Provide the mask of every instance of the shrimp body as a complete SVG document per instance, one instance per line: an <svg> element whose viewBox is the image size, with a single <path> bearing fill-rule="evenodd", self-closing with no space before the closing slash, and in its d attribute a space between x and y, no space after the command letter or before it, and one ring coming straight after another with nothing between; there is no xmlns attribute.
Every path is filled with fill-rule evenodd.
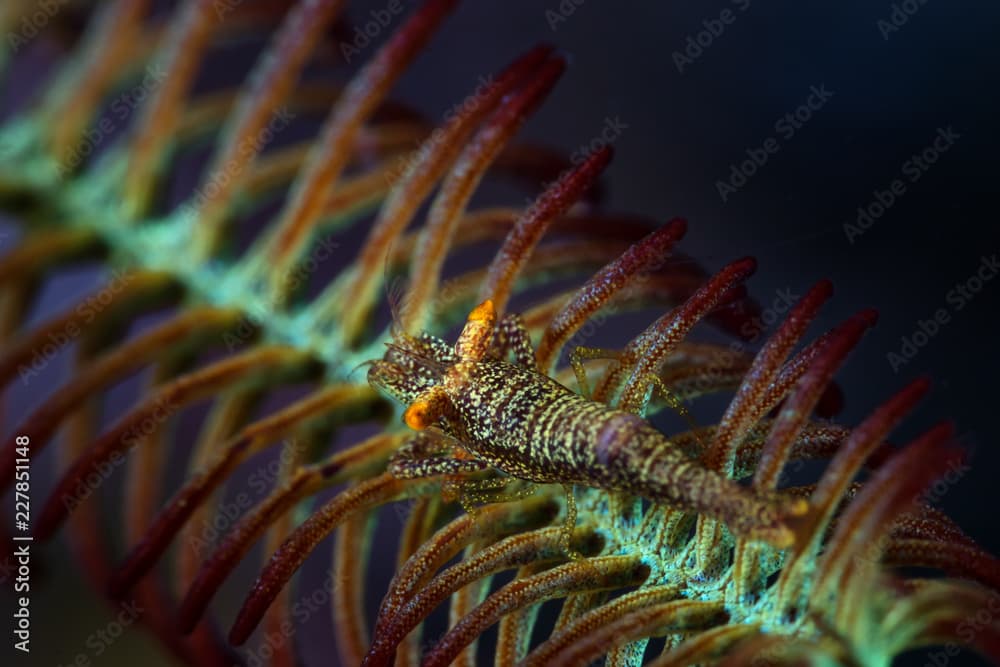
<svg viewBox="0 0 1000 667"><path fill-rule="evenodd" d="M500 360L456 363L447 373L442 384L454 410L450 425L458 438L473 456L513 477L543 483L570 483L640 496L657 503L668 503L721 519L738 534L784 544L792 537L779 520L794 507L777 505L770 499L760 498L731 479L710 470L691 458L645 419L585 398L548 377Z"/></svg>
<svg viewBox="0 0 1000 667"><path fill-rule="evenodd" d="M637 464L651 462L658 445L667 445L666 451L673 451L663 435L638 416L612 409L600 403L588 400L548 377L500 360L457 363L446 376L443 385L454 408L453 429L457 421L456 434L470 452L511 476L542 483L573 483L613 490L636 492L644 473Z"/></svg>
<svg viewBox="0 0 1000 667"><path fill-rule="evenodd" d="M435 424L461 445L462 450L482 468L491 467L516 478L541 483L574 484L640 496L657 503L666 503L723 520L735 534L785 547L793 543L793 534L783 519L805 512L805 501L762 496L692 459L644 418L585 398L525 364L510 363L482 350L492 338L494 321L489 311L482 320L476 318L478 310L491 307L488 302L473 312L451 356L441 362L435 377L405 399L411 402L405 416L406 423L419 431ZM370 376L373 384L400 396L400 387L385 379L391 368L379 367L377 361ZM467 462L461 469L475 469Z"/></svg>

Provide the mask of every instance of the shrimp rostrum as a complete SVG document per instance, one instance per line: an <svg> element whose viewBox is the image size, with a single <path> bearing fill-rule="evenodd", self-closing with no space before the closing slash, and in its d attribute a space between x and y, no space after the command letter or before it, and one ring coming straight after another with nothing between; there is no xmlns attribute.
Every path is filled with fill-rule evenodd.
<svg viewBox="0 0 1000 667"><path fill-rule="evenodd" d="M692 459L645 419L582 396L536 370L534 352L517 315L508 315L498 324L494 304L487 300L472 311L454 347L431 335L397 336L383 359L373 363L367 376L372 385L407 405L403 419L409 427L422 432L390 462L390 473L400 477L446 476L495 469L511 477L532 482L586 486L630 494L722 520L736 536L785 548L795 541L786 519L804 514L808 508L805 499L760 494ZM448 447L453 456L438 455Z"/></svg>

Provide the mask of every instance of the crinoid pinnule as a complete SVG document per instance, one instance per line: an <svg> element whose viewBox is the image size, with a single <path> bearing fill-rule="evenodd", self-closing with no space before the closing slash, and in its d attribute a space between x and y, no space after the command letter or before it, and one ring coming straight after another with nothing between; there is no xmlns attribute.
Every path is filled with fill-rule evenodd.
<svg viewBox="0 0 1000 667"><path fill-rule="evenodd" d="M71 370L3 435L0 481L10 490L29 463L37 498L29 521L36 551L63 528L82 576L186 665L310 665L308 627L331 616L340 665L359 665L586 665L604 657L607 665L886 665L915 646L960 645L1000 661L1000 563L931 503L925 491L964 459L950 423L935 425L900 447L888 439L930 389L926 378L903 383L865 418L843 425L830 420L841 395L832 380L878 317L863 308L819 336L808 333L834 292L824 279L790 302L754 353L718 338L757 338L763 314L743 285L758 266L746 257L709 272L680 252L689 224L604 212L598 185L614 153L606 140L570 156L514 139L565 74L567 58L545 43L526 50L481 79L436 124L388 95L457 6L455 0L426 0L411 8L392 1L355 25L338 0L72 2L48 15L30 0L8 0L0 10L0 28L12 34L42 15L65 54L39 92L0 125L0 208L18 223L20 237L0 260L0 378L7 389L29 387L64 350ZM524 458L490 458L461 438L518 429L519 414L548 425L561 416L537 411L541 388L559 405L652 435L647 418L661 412L687 421L639 459L618 429L563 428L573 465L557 466L531 449L555 443L525 429ZM470 361L519 372L518 411L496 402L460 423L439 391L455 366ZM101 265L108 279L77 303L36 316L41 288L80 264ZM647 326L609 350L580 345L608 317L642 318ZM487 206L477 197L506 177L531 190L526 206ZM15 77L24 56L20 45L0 55L0 76ZM687 405L699 398L727 400L708 422ZM233 83L218 59L254 63ZM646 467L626 485L608 472L615 466ZM326 75L343 65L355 66L345 85ZM138 382L132 404L108 398ZM184 186L192 166L205 164L197 182Z"/></svg>

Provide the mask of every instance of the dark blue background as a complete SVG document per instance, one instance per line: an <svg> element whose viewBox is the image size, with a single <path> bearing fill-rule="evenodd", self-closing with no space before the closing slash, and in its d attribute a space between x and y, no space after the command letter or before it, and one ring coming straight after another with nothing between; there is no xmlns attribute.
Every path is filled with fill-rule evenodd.
<svg viewBox="0 0 1000 667"><path fill-rule="evenodd" d="M982 257L1000 252L997 218L998 140L996 129L1000 6L995 2L929 0L885 40L877 23L894 12L890 2L778 3L755 0L745 3L563 1L574 13L555 23L548 11L559 11L560 2L466 0L399 84L395 93L435 120L474 88L478 80L539 40L556 44L571 61L569 72L521 136L572 152L589 143L611 117L628 126L615 141L616 157L606 177L607 206L664 220L681 215L691 224L681 248L714 269L747 253L761 261L751 292L766 306L784 289L800 294L819 278L831 277L837 291L812 331L823 331L864 306L878 307L882 318L838 376L848 401L840 420L852 425L911 378L928 373L936 381L930 397L892 439L903 443L943 417L953 417L972 455L971 470L938 503L990 552L999 553L997 473L1000 469L996 400L998 375L996 319L1000 280L993 280L963 309L955 313L945 295L976 272ZM903 162L932 143L938 128L952 127L961 138L852 245L842 226L901 174ZM886 357L939 308L950 309L951 319L906 366L894 371ZM722 202L716 187L747 154L774 135L781 147L738 191ZM834 94L790 139L776 134L775 122L804 102L813 86L823 86ZM736 17L681 73L674 57L727 7ZM82 288L75 280L46 295L51 304L63 304ZM606 328L597 342L619 343L637 330ZM352 3L351 15L360 21L386 2ZM897 664L925 665L927 654L917 650ZM948 664L983 664L965 653ZM14 404L36 403L36 397L19 396ZM712 418L711 408L702 408L698 417Z"/></svg>

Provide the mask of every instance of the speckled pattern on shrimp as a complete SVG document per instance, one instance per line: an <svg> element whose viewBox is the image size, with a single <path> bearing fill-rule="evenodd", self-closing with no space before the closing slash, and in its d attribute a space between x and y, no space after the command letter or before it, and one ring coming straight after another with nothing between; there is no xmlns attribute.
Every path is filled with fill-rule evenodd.
<svg viewBox="0 0 1000 667"><path fill-rule="evenodd" d="M461 461L447 458L396 460L395 470L408 476L446 474L491 466L515 478L544 483L577 484L638 495L656 502L666 502L722 519L736 534L786 547L794 541L794 532L784 523L787 517L803 514L807 508L804 500L762 497L694 461L641 417L587 399L530 367L530 345L516 315L507 317L501 326L508 333L502 346L493 345L497 313L489 300L472 311L453 352L425 335L421 340L409 339L391 349L386 361L376 362L369 377L373 384L410 403L405 417L407 424L420 431L435 424L456 441L453 447L462 451ZM418 394L413 380L401 383L394 369L397 362L420 368L423 355L430 356L423 366L444 366L439 385L422 383ZM498 358L511 354L522 361L513 364Z"/></svg>

